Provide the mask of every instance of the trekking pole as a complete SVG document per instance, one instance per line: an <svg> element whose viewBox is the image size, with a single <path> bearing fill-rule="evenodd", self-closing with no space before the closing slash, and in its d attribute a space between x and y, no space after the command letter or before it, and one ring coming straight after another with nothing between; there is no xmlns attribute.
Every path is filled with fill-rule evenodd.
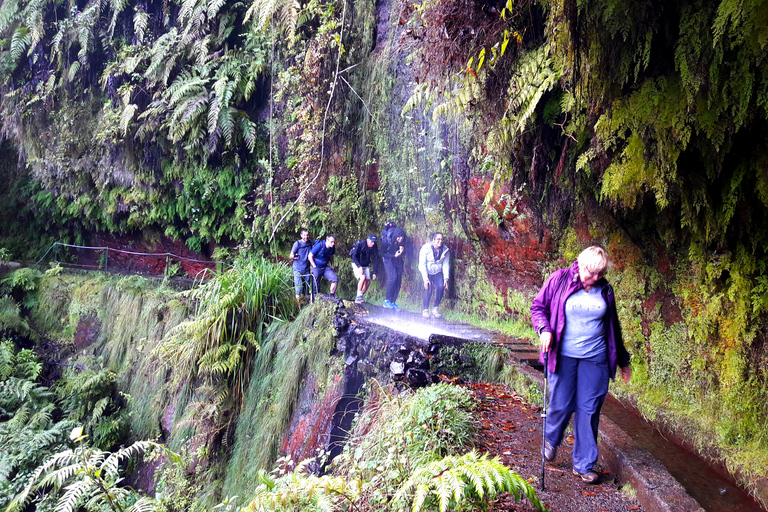
<svg viewBox="0 0 768 512"><path fill-rule="evenodd" d="M543 410L541 415L543 419L542 441L541 458L541 491L545 490L545 458L546 436L547 414L547 404L548 382L548 353L546 350L543 354L544 360L544 383Z"/></svg>
<svg viewBox="0 0 768 512"><path fill-rule="evenodd" d="M317 280L312 272L310 270L310 303L314 303L315 299L315 296L317 288Z"/></svg>

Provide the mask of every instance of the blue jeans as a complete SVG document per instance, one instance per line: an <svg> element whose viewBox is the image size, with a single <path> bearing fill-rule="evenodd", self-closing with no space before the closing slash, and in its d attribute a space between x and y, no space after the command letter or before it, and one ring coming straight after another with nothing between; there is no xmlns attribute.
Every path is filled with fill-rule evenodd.
<svg viewBox="0 0 768 512"><path fill-rule="evenodd" d="M310 267L307 267L307 269L303 271L298 270L295 268L293 268L294 285L295 289L295 295L302 295L305 288L307 291L311 291L310 278Z"/></svg>
<svg viewBox="0 0 768 512"><path fill-rule="evenodd" d="M571 416L574 412L575 443L572 454L573 468L580 473L591 471L598 458L597 437L600 411L608 391L609 381L609 371L606 353L591 358L583 359L572 358L560 355L557 360L557 371L549 374L550 399L547 414L546 439L554 447L559 446Z"/></svg>

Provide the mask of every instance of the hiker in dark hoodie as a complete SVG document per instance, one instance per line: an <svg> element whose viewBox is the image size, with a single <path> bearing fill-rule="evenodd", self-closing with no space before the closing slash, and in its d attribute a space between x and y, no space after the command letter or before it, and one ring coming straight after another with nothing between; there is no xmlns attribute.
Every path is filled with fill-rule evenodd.
<svg viewBox="0 0 768 512"><path fill-rule="evenodd" d="M355 303L363 303L363 295L367 290L370 284L371 280L376 280L379 254L378 248L376 244L377 238L376 234L371 234L364 240L359 240L354 244L350 254L352 261L353 274L358 281L357 292Z"/></svg>
<svg viewBox="0 0 768 512"><path fill-rule="evenodd" d="M404 258L405 246L404 248L405 233L403 229L395 226L388 230L388 232L382 235L382 245L381 249L382 257L387 276L386 297L383 304L385 308L393 309L399 312L401 308L396 305L401 285L404 266Z"/></svg>

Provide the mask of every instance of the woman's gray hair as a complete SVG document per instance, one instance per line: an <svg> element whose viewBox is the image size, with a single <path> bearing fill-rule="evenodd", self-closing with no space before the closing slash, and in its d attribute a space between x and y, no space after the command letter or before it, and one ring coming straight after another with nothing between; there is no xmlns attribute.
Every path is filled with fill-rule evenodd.
<svg viewBox="0 0 768 512"><path fill-rule="evenodd" d="M593 273L603 274L607 268L609 263L608 257L606 252L602 247L596 246L590 246L582 251L577 258L578 263L580 268L584 268Z"/></svg>

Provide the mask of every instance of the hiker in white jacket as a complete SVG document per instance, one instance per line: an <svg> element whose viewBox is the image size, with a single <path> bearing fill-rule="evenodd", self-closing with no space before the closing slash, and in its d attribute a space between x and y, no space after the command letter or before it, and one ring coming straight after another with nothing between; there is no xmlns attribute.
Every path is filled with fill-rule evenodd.
<svg viewBox="0 0 768 512"><path fill-rule="evenodd" d="M439 306L442 299L444 289L448 287L450 261L450 250L443 245L443 236L441 232L432 233L431 241L423 245L419 254L419 263L418 267L422 277L425 291L423 297L423 308L422 315L425 319L430 317L429 306L433 288L435 292L435 300L432 312L433 318L441 318L439 311Z"/></svg>

